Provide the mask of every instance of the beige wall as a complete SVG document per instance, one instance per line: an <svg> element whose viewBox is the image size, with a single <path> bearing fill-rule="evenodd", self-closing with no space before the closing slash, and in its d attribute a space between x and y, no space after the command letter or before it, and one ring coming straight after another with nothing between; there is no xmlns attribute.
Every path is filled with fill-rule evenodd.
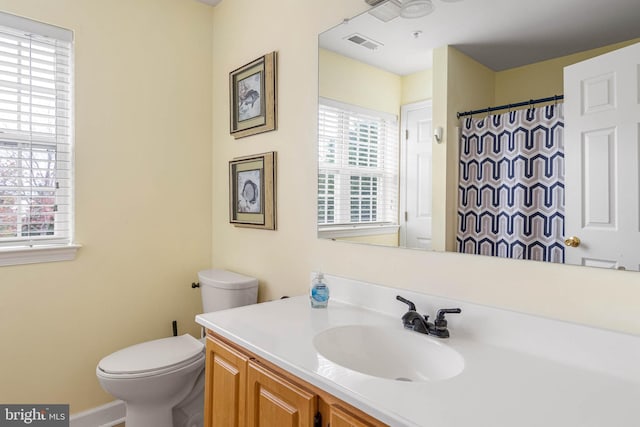
<svg viewBox="0 0 640 427"><path fill-rule="evenodd" d="M363 107L396 115L400 115L400 106L432 98L432 70L428 69L407 75L401 76L366 64L325 49L319 49L319 64L318 91L320 96Z"/></svg>
<svg viewBox="0 0 640 427"><path fill-rule="evenodd" d="M495 73L495 105L501 105L519 102L529 99L542 98L563 94L563 73L564 67L629 45L640 41L640 39L634 39L628 41L557 58L507 70Z"/></svg>
<svg viewBox="0 0 640 427"><path fill-rule="evenodd" d="M433 201L438 201L433 203L432 236L432 248L437 251L444 251L446 246L447 225L446 204L448 190L446 180L447 172L449 168L448 161L451 157L448 152L449 148L453 148L455 144L442 143L432 145L432 183ZM433 89L432 108L433 129L441 127L443 131L442 141L454 140L455 136L449 136L448 123L448 91L447 87L448 75L448 48L444 46L433 50L432 85Z"/></svg>
<svg viewBox="0 0 640 427"><path fill-rule="evenodd" d="M211 8L191 0L115 0L106 2L94 0L0 0L0 9L71 29L75 31L76 109L76 235L81 248L75 261L0 268L0 403L70 403L73 413L113 400L99 385L94 372L99 359L118 349L142 341L171 335L171 321L177 318L180 332L200 333L193 320L200 307L199 293L189 288L198 271L211 265Z"/></svg>
<svg viewBox="0 0 640 427"><path fill-rule="evenodd" d="M430 68L407 75L402 77L402 86L401 105L413 103L430 99L433 97L433 69Z"/></svg>
<svg viewBox="0 0 640 427"><path fill-rule="evenodd" d="M270 299L307 292L310 270L321 269L326 272L398 287L403 287L465 300L625 331L640 333L640 318L637 314L637 303L640 299L640 282L637 273L613 271L448 253L430 252L358 245L317 239L315 221L316 142L317 34L338 23L345 17L365 9L366 4L359 0L327 0L323 2L302 2L295 0L275 0L268 2L235 0L222 2L214 11L214 48L216 63L213 72L214 114L213 259L214 265L253 275L261 280L261 299ZM271 50L279 50L279 122L277 131L236 141L228 135L227 77L229 71ZM227 161L235 156L268 151L278 150L278 231L266 231L235 228L228 223ZM282 22L282 14L296 19L287 19L287 31L272 31L274 22Z"/></svg>
<svg viewBox="0 0 640 427"><path fill-rule="evenodd" d="M398 116L402 86L402 78L397 75L324 49L319 49L319 69L318 90L321 96L331 99L377 111L384 112Z"/></svg>

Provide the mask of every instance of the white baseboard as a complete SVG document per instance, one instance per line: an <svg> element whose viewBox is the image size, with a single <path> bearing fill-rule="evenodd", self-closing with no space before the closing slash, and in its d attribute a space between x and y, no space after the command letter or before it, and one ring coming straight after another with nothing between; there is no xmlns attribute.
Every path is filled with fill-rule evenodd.
<svg viewBox="0 0 640 427"><path fill-rule="evenodd" d="M126 411L124 402L120 400L116 400L112 402L78 413L74 414L70 416L70 427L111 427L123 423L125 420L125 415Z"/></svg>

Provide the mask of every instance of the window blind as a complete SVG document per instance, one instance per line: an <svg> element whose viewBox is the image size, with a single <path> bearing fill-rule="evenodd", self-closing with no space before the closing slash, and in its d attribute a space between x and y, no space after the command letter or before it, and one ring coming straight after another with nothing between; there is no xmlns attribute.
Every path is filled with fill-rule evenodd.
<svg viewBox="0 0 640 427"><path fill-rule="evenodd" d="M0 246L27 247L52 244L71 244L73 227L72 184L72 35L71 31L7 14L0 13Z"/></svg>
<svg viewBox="0 0 640 427"><path fill-rule="evenodd" d="M397 116L386 113L378 112L321 97L319 108L319 163L318 186L318 225L363 225L375 223L398 224L398 163L399 141Z"/></svg>

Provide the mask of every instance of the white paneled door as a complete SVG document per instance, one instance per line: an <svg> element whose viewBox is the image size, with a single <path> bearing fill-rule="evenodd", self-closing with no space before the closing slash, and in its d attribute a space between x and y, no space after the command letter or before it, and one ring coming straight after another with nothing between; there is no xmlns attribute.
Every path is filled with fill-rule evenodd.
<svg viewBox="0 0 640 427"><path fill-rule="evenodd" d="M564 71L565 117L565 148L566 182L565 255L566 263L610 268L640 270L639 156L640 100L640 43L566 67Z"/></svg>
<svg viewBox="0 0 640 427"><path fill-rule="evenodd" d="M432 233L432 108L431 101L420 102L402 106L402 126L403 138L401 162L401 173L400 245L409 248L431 249Z"/></svg>

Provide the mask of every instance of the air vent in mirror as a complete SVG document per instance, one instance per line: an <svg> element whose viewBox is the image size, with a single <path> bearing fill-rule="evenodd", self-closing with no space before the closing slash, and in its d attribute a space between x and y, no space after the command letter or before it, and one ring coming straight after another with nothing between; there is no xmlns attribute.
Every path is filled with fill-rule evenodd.
<svg viewBox="0 0 640 427"><path fill-rule="evenodd" d="M345 39L351 42L366 48L370 50L375 50L383 45L382 44L366 37L356 33L349 36Z"/></svg>

